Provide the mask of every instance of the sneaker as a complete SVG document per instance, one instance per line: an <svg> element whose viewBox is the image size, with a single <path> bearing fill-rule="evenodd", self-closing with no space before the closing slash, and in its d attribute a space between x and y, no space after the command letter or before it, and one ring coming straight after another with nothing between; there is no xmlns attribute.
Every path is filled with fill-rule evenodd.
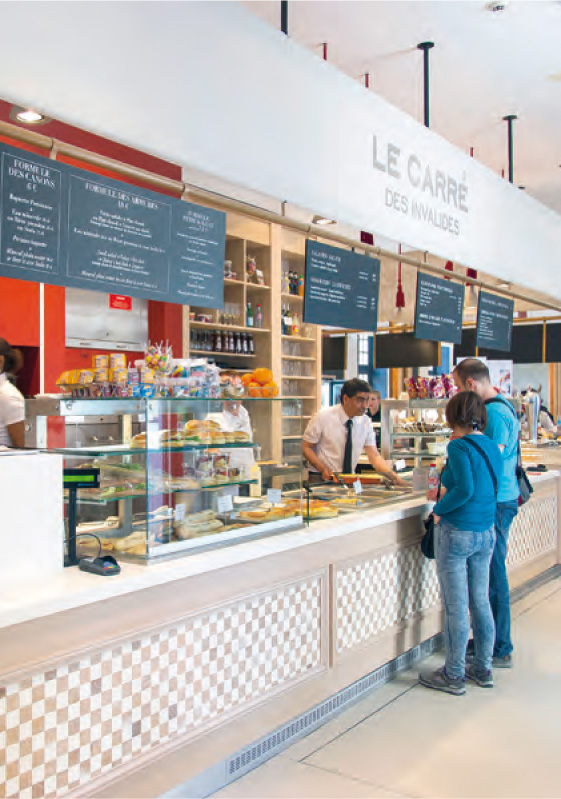
<svg viewBox="0 0 561 799"><path fill-rule="evenodd" d="M419 682L425 686L433 689L449 693L455 695L461 695L465 694L465 680L460 678L453 678L447 675L444 667L431 672L421 672L419 675Z"/></svg>
<svg viewBox="0 0 561 799"><path fill-rule="evenodd" d="M492 672L491 670L485 670L477 668L473 663L466 663L465 674L466 674L466 678L475 682L481 687L486 688L492 688L494 684Z"/></svg>
<svg viewBox="0 0 561 799"><path fill-rule="evenodd" d="M493 667L498 668L509 669L513 667L513 659L511 654L503 656L493 656Z"/></svg>

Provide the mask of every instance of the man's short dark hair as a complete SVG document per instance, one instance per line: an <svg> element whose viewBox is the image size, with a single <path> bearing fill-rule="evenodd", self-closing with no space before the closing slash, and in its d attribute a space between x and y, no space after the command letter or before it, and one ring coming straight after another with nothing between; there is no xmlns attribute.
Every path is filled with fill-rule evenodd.
<svg viewBox="0 0 561 799"><path fill-rule="evenodd" d="M342 385L340 400L342 404L343 398L345 396L351 398L360 393L371 393L372 389L367 381L357 378L353 378L347 381Z"/></svg>
<svg viewBox="0 0 561 799"><path fill-rule="evenodd" d="M467 358L459 363L454 370L454 372L458 377L462 384L465 385L468 378L478 381L486 381L490 382L490 375L489 370L486 364L480 360L475 358Z"/></svg>

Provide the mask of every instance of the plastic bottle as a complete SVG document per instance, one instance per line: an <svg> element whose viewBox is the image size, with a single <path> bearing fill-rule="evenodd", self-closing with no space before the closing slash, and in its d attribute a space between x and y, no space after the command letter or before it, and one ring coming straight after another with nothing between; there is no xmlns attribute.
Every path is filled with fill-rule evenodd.
<svg viewBox="0 0 561 799"><path fill-rule="evenodd" d="M259 303L256 307L255 328L263 328L263 316L262 307Z"/></svg>
<svg viewBox="0 0 561 799"><path fill-rule="evenodd" d="M246 326L248 327L252 327L254 326L254 322L253 309L250 301L247 303L246 322Z"/></svg>
<svg viewBox="0 0 561 799"><path fill-rule="evenodd" d="M285 295L290 293L289 282L289 274L288 270L285 270L283 274L282 291Z"/></svg>
<svg viewBox="0 0 561 799"><path fill-rule="evenodd" d="M304 276L300 274L298 284L298 296L300 297L304 297Z"/></svg>
<svg viewBox="0 0 561 799"><path fill-rule="evenodd" d="M292 322L291 335L298 336L300 332L298 313L293 313L292 318Z"/></svg>
<svg viewBox="0 0 561 799"><path fill-rule="evenodd" d="M438 489L439 481L439 474L436 468L436 464L434 463L430 465L428 477L428 490Z"/></svg>

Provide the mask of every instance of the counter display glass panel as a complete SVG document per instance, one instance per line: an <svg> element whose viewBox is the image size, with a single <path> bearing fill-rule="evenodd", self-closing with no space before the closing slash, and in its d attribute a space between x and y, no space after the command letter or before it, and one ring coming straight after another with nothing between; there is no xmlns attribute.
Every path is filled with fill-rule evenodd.
<svg viewBox="0 0 561 799"><path fill-rule="evenodd" d="M26 445L63 454L65 469L100 469L100 488L80 489L77 499L77 556L96 555L100 545L103 553L144 561L224 545L258 536L297 528L302 525L301 488L303 463L277 463L270 458L271 436L276 416L281 414L281 400L257 398L233 400L197 398L181 399L69 399L63 397L28 401ZM301 417L301 402L294 400Z"/></svg>

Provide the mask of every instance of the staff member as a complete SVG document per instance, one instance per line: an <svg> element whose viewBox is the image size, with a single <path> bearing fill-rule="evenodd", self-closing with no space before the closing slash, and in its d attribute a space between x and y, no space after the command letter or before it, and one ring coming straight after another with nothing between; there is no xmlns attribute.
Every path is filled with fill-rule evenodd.
<svg viewBox="0 0 561 799"><path fill-rule="evenodd" d="M8 376L16 374L22 366L22 357L20 352L12 348L5 339L0 338L0 446L15 447L24 447L24 398L15 386L9 381Z"/></svg>
<svg viewBox="0 0 561 799"><path fill-rule="evenodd" d="M304 433L303 440L303 453L309 464L310 481L329 481L334 473L354 473L359 457L364 450L372 467L393 484L403 486L408 485L397 476L378 452L370 419L365 414L372 389L366 381L354 378L345 382L342 388L340 405L321 410L312 417Z"/></svg>
<svg viewBox="0 0 561 799"><path fill-rule="evenodd" d="M368 406L366 412L366 414L370 419L372 423L381 424L381 393L375 389L370 395ZM380 449L381 443L381 430L379 426L374 428L376 440L376 445L378 449Z"/></svg>
<svg viewBox="0 0 561 799"><path fill-rule="evenodd" d="M212 413L208 415L208 418L213 420L220 424L221 429L230 432L236 432L238 431L247 433L249 442L253 442L253 432L249 413L239 400L225 400L223 404L223 411L220 413ZM229 450L229 466L242 469L245 476L249 477L249 469L255 464L254 452L252 448L239 448Z"/></svg>

